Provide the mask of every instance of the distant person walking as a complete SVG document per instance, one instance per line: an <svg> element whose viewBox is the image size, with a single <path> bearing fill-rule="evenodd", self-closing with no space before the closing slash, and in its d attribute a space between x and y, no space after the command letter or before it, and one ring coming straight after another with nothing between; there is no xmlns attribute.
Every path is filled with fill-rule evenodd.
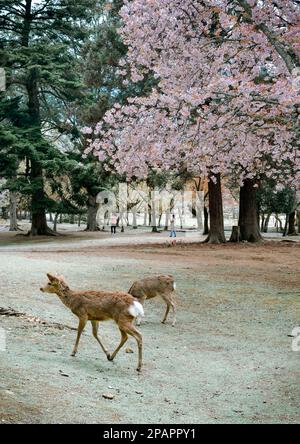
<svg viewBox="0 0 300 444"><path fill-rule="evenodd" d="M170 238L176 238L177 236L176 230L175 227L175 215L173 214L171 219L170 226Z"/></svg>
<svg viewBox="0 0 300 444"><path fill-rule="evenodd" d="M113 214L111 217L111 234L116 234L116 229L118 221L118 219L117 215Z"/></svg>

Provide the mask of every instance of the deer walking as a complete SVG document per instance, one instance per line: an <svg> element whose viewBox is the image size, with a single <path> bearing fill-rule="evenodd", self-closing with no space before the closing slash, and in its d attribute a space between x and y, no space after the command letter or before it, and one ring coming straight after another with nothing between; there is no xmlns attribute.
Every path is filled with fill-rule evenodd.
<svg viewBox="0 0 300 444"><path fill-rule="evenodd" d="M135 297L143 306L145 300L153 298L159 295L163 299L167 306L165 314L162 323L165 324L171 307L173 311L173 319L172 326L174 327L176 323L176 304L174 299L176 287L173 276L163 275L148 277L144 279L134 282L128 293ZM138 316L137 321L137 325L140 325L141 318L142 317Z"/></svg>
<svg viewBox="0 0 300 444"><path fill-rule="evenodd" d="M49 282L46 286L40 289L44 293L56 294L65 306L69 308L79 319L78 333L75 345L71 356L76 356L81 335L88 321L92 324L93 335L99 344L109 361L113 361L119 351L124 345L128 339L128 335L132 336L136 339L138 347L138 364L137 371L140 371L142 366L142 354L143 350L142 335L133 325L134 320L139 316L144 316L143 306L131 295L127 293L103 291L72 291L65 281L63 276L55 276L47 274ZM121 343L111 355L106 349L98 335L99 321L105 321L110 319L114 320L118 326L121 334Z"/></svg>

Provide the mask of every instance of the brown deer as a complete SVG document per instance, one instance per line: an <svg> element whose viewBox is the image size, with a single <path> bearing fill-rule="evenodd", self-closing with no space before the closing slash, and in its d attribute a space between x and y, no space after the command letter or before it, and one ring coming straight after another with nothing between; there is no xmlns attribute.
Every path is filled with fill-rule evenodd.
<svg viewBox="0 0 300 444"><path fill-rule="evenodd" d="M71 310L79 319L78 333L72 356L76 355L81 335L88 321L91 321L93 334L109 361L113 361L119 350L123 347L127 340L129 335L133 336L136 340L138 345L138 365L137 370L140 371L142 366L142 337L139 331L133 325L134 320L139 316L144 316L143 306L131 295L121 292L97 291L72 291L67 284L63 276L55 276L47 274L49 282L45 287L40 289L43 293L50 293L57 294L63 304ZM98 331L99 321L105 321L110 319L114 320L120 329L121 335L121 342L114 352L110 355L98 336Z"/></svg>
<svg viewBox="0 0 300 444"><path fill-rule="evenodd" d="M144 279L134 282L128 293L135 297L143 306L145 300L153 298L159 295L164 300L167 306L164 318L163 317L162 323L166 323L171 306L173 311L173 321L172 325L174 328L176 321L176 304L174 299L176 287L173 276L165 275L160 275L158 276L148 277ZM137 321L137 325L140 325L141 316L138 316Z"/></svg>

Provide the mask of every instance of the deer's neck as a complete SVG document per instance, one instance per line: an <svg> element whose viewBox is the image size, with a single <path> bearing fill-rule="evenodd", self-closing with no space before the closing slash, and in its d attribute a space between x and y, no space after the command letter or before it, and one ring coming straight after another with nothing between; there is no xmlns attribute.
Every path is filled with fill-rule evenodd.
<svg viewBox="0 0 300 444"><path fill-rule="evenodd" d="M63 304L69 308L71 308L72 303L73 299L73 292L68 288L64 290L62 290L57 292L58 297L59 297Z"/></svg>

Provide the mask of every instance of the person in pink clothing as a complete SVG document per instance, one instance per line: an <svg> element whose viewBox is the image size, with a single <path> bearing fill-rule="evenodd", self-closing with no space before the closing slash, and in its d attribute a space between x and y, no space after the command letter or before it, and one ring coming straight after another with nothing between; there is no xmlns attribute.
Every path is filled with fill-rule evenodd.
<svg viewBox="0 0 300 444"><path fill-rule="evenodd" d="M116 229L118 221L118 218L114 213L111 217L111 234L116 234Z"/></svg>

